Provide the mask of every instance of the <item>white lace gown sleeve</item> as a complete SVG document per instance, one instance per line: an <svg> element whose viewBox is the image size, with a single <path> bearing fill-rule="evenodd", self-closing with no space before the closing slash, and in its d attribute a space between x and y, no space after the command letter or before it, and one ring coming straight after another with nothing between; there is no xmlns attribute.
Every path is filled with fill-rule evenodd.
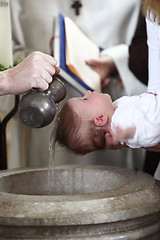
<svg viewBox="0 0 160 240"><path fill-rule="evenodd" d="M136 131L133 138L125 139L120 139L122 144L126 143L129 147L133 148L150 147L157 145L160 141L160 91L158 91L157 94L147 93L147 92L140 95L130 97L126 96L119 99L114 102L114 107L116 107L115 113L112 118L112 130L116 132L116 127L119 126L123 130L135 127Z"/></svg>

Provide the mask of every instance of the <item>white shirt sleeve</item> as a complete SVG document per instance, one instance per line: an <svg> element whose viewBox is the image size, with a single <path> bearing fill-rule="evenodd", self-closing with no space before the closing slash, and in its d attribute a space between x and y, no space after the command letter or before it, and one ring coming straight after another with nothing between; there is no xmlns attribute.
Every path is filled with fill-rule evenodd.
<svg viewBox="0 0 160 240"><path fill-rule="evenodd" d="M159 25L155 22L149 21L151 20L146 19L147 27L147 35L148 39L147 39L149 54L149 78L148 89L149 91L153 91L160 87L160 25Z"/></svg>

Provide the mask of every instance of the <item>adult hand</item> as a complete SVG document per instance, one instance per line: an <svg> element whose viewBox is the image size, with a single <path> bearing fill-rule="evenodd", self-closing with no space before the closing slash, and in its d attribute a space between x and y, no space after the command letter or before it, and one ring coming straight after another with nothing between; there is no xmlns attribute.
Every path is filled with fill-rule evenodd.
<svg viewBox="0 0 160 240"><path fill-rule="evenodd" d="M36 51L38 52L34 52L26 58L20 63L15 67L2 72L0 72L0 95L13 94L17 95L26 92L32 88L38 88L41 90L46 90L51 82L52 82L52 77L54 74L58 74L60 70L57 66L57 62L54 58L49 55Z"/></svg>
<svg viewBox="0 0 160 240"><path fill-rule="evenodd" d="M105 149L108 150L116 150L121 149L126 147L126 144L120 144L118 137L116 135L112 134L112 129L110 133L108 131L105 135Z"/></svg>
<svg viewBox="0 0 160 240"><path fill-rule="evenodd" d="M159 142L156 146L145 148L147 151L160 152L160 144Z"/></svg>
<svg viewBox="0 0 160 240"><path fill-rule="evenodd" d="M100 56L99 58L95 59L91 59L85 60L86 64L96 71L100 76L101 78L101 82L102 88L106 87L109 83L111 79L110 76L113 74L117 73L117 70L115 65L111 57L106 55L107 56Z"/></svg>

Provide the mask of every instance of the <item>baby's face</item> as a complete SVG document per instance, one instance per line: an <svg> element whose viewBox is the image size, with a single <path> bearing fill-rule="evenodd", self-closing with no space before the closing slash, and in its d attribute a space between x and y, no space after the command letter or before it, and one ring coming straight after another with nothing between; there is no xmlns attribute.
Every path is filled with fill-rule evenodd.
<svg viewBox="0 0 160 240"><path fill-rule="evenodd" d="M107 113L108 103L112 105L112 101L109 95L107 94L103 94L96 92L87 91L85 95L81 98L73 98L69 100L70 104L75 112L83 118L86 119L92 119L98 114Z"/></svg>
<svg viewBox="0 0 160 240"><path fill-rule="evenodd" d="M80 142L83 142L83 153L85 154L89 152L95 151L103 148L104 146L105 139L104 138L104 133L101 131L97 130L96 126L94 124L94 129L91 134L91 136L89 139L88 136L89 126L84 124L87 122L92 122L95 116L103 114L107 114L108 108L108 106L112 105L112 101L109 95L107 94L102 94L95 92L87 91L83 98L73 98L69 100L69 103L74 112L76 112L77 115L81 120L83 122L79 130L79 133L83 140Z"/></svg>

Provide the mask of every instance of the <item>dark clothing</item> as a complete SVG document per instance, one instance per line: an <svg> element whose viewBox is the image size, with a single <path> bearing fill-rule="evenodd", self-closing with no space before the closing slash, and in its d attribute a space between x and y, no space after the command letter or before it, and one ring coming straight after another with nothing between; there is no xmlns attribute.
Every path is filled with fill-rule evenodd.
<svg viewBox="0 0 160 240"><path fill-rule="evenodd" d="M147 39L146 26L145 17L143 16L141 12L140 12L134 37L133 38L131 44L129 48L129 68L140 81L147 85L148 83L148 54Z"/></svg>
<svg viewBox="0 0 160 240"><path fill-rule="evenodd" d="M158 152L152 152L146 151L146 155L145 159L144 168L143 167L144 172L148 173L152 175L154 175L155 172L157 167L160 160L160 153Z"/></svg>

